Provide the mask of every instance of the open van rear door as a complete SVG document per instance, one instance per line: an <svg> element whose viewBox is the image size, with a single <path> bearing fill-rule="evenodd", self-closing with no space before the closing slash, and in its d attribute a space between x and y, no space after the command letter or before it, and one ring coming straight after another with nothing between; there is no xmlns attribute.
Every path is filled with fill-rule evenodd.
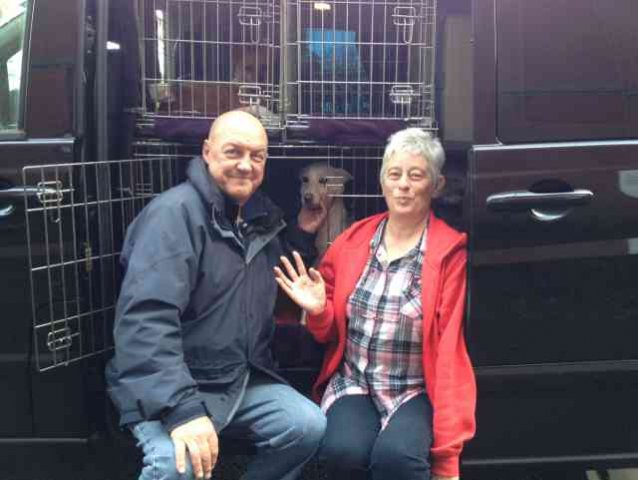
<svg viewBox="0 0 638 480"><path fill-rule="evenodd" d="M87 430L82 374L79 368L74 367L44 375L32 375L37 370L44 370L54 364L69 364L67 351L72 333L61 335L62 326L57 315L61 311L71 314L76 297L64 299L59 295L67 279L56 273L68 258L63 252L72 247L66 242L64 246L52 240L59 226L58 217L40 212L58 205L66 193L62 176L32 175L28 173L43 166L78 162L82 159L84 136L85 71L84 67L85 25L84 1L12 0L4 2L0 22L0 271L3 287L0 293L3 333L0 337L0 374L6 391L0 411L0 437L10 438L47 437L85 437Z"/></svg>

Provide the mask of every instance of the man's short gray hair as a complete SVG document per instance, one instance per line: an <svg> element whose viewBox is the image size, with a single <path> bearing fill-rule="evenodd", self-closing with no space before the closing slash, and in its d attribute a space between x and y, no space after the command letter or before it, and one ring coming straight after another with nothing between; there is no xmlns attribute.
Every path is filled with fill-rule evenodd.
<svg viewBox="0 0 638 480"><path fill-rule="evenodd" d="M430 132L426 132L418 128L409 128L399 131L390 136L384 152L380 174L380 180L382 183L387 166L388 161L396 154L400 152L406 152L415 155L421 156L425 161L427 165L427 171L431 180L435 185L438 183L445 161L445 152L438 138L434 137Z"/></svg>

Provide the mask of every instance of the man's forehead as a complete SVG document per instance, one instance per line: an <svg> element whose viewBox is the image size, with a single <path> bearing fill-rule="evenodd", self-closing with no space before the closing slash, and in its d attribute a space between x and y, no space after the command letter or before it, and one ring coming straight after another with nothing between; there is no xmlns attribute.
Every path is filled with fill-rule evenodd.
<svg viewBox="0 0 638 480"><path fill-rule="evenodd" d="M262 141L254 141L249 139L229 138L226 139L220 139L220 144L222 147L229 146L233 146L240 147L252 150L267 150L267 143Z"/></svg>
<svg viewBox="0 0 638 480"><path fill-rule="evenodd" d="M223 114L214 121L209 132L209 136L216 136L226 132L249 133L253 135L260 135L267 136L261 122L249 113L238 111L232 111Z"/></svg>
<svg viewBox="0 0 638 480"><path fill-rule="evenodd" d="M211 136L213 141L219 144L232 143L244 146L259 147L266 148L268 141L265 132L250 126L227 125L229 126L216 129L213 131Z"/></svg>

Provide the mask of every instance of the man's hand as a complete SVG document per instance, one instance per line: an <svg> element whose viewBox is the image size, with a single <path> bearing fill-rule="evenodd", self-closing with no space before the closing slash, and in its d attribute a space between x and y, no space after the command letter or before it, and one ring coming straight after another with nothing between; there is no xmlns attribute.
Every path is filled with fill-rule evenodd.
<svg viewBox="0 0 638 480"><path fill-rule="evenodd" d="M304 204L299 212L297 222L300 229L308 233L316 233L319 228L326 218L327 212L326 208L324 206L320 205L315 208L310 208Z"/></svg>
<svg viewBox="0 0 638 480"><path fill-rule="evenodd" d="M207 416L202 416L177 427L170 434L174 444L176 459L176 467L179 473L183 474L186 470L186 449L188 449L195 477L199 479L205 478L207 479L211 478L213 470L217 461L219 449L218 444L218 438L211 420Z"/></svg>
<svg viewBox="0 0 638 480"><path fill-rule="evenodd" d="M457 476L453 477L447 477L435 475L433 475L431 480L459 480L460 477Z"/></svg>

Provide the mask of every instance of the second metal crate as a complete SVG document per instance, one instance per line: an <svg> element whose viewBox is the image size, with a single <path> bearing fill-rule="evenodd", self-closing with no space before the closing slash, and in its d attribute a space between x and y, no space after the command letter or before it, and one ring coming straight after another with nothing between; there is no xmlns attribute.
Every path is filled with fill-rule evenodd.
<svg viewBox="0 0 638 480"><path fill-rule="evenodd" d="M434 128L434 87L436 12L436 0L403 1L379 0L342 0L330 1L292 0L285 5L286 45L285 71L288 106L288 117L291 122L313 119L341 118L350 119L403 119L412 125L428 129Z"/></svg>

